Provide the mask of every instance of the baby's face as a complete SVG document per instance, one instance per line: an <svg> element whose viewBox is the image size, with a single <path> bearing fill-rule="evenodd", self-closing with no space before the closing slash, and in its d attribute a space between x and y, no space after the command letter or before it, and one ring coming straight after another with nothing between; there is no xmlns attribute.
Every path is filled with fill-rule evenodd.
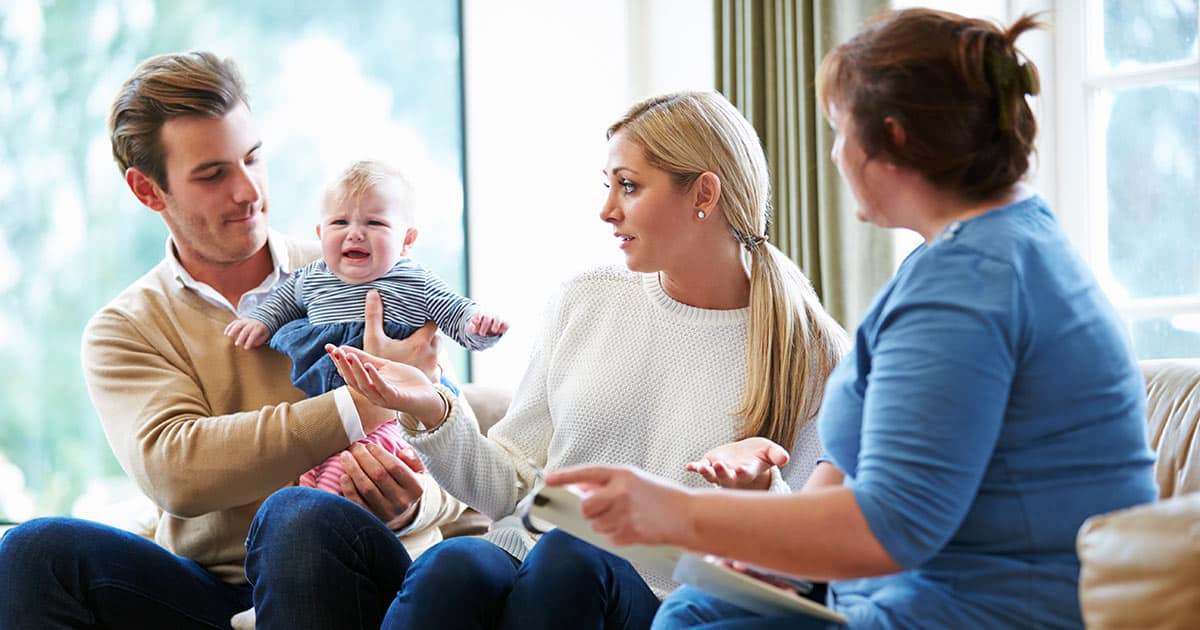
<svg viewBox="0 0 1200 630"><path fill-rule="evenodd" d="M359 284L374 280L385 274L406 252L411 242L410 229L401 210L405 202L391 184L384 182L370 188L361 195L344 200L340 205L326 205L318 231L321 242L323 259L331 271L345 283Z"/></svg>

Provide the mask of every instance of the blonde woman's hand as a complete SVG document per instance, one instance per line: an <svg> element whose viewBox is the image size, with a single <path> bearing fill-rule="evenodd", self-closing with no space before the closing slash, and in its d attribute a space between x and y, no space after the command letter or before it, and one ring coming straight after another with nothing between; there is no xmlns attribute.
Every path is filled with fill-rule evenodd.
<svg viewBox="0 0 1200 630"><path fill-rule="evenodd" d="M381 358L349 346L336 347L327 344L325 348L346 384L372 404L384 408L407 413L423 423L427 428L431 428L445 417L447 401L435 390L427 375L413 366Z"/></svg>
<svg viewBox="0 0 1200 630"><path fill-rule="evenodd" d="M545 482L549 487L573 484L583 489L586 493L581 502L581 514L589 521L593 530L607 536L612 543L620 545L639 544L672 544L687 547L693 536L693 528L689 514L692 493L666 480L630 467L595 465L568 468L547 474Z"/></svg>
<svg viewBox="0 0 1200 630"><path fill-rule="evenodd" d="M753 437L717 447L705 453L702 459L685 465L686 470L699 474L712 483L731 489L764 490L770 487L772 468L785 466L789 460L789 455L786 449L772 441L761 437Z"/></svg>

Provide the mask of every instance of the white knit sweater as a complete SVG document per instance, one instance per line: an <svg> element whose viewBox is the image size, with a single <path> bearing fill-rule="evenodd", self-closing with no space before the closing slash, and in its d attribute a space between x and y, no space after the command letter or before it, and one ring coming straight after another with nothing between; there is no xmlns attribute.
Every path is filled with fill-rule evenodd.
<svg viewBox="0 0 1200 630"><path fill-rule="evenodd" d="M738 421L734 414L741 402L746 384L749 309L711 310L692 307L673 300L661 289L656 276L615 268L601 268L569 281L549 306L545 325L507 414L483 437L465 405L454 405L450 418L437 431L408 438L434 477L447 491L496 521L486 538L522 559L535 542L511 513L535 480L531 463L547 470L594 463L631 465L690 487L709 486L703 478L684 469L685 463L700 459L706 451L737 439ZM803 485L821 452L814 421L803 423L789 463L775 478L771 491L785 491ZM641 572L660 598L675 586L668 577Z"/></svg>

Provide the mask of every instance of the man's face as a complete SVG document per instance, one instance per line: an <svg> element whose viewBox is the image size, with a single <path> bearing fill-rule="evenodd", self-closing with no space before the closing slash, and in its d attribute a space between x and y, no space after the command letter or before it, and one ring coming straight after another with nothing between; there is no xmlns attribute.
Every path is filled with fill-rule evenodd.
<svg viewBox="0 0 1200 630"><path fill-rule="evenodd" d="M191 116L172 119L163 125L161 133L169 192L159 193L164 206L160 211L171 233L183 265L227 266L246 261L264 246L267 238L268 182L265 164L260 159L261 140L248 108L242 103L222 118Z"/></svg>

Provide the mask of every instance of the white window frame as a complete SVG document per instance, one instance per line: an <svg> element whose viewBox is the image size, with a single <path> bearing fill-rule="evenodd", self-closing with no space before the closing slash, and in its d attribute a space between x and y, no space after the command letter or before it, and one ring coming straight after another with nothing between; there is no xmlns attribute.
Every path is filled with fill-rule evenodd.
<svg viewBox="0 0 1200 630"><path fill-rule="evenodd" d="M1200 60L1113 70L1088 61L1103 59L1100 11L1102 7L1100 0L1057 0L1054 4L1056 79L1054 85L1056 108L1056 142L1059 148L1056 175L1057 213L1068 235L1094 273L1121 316L1130 324L1135 320L1187 316L1200 318L1200 295L1168 298L1134 299L1122 295L1108 265L1106 170L1104 136L1106 126L1102 107L1098 106L1100 95L1104 90L1185 80L1200 81ZM1079 146L1082 150L1065 150Z"/></svg>

